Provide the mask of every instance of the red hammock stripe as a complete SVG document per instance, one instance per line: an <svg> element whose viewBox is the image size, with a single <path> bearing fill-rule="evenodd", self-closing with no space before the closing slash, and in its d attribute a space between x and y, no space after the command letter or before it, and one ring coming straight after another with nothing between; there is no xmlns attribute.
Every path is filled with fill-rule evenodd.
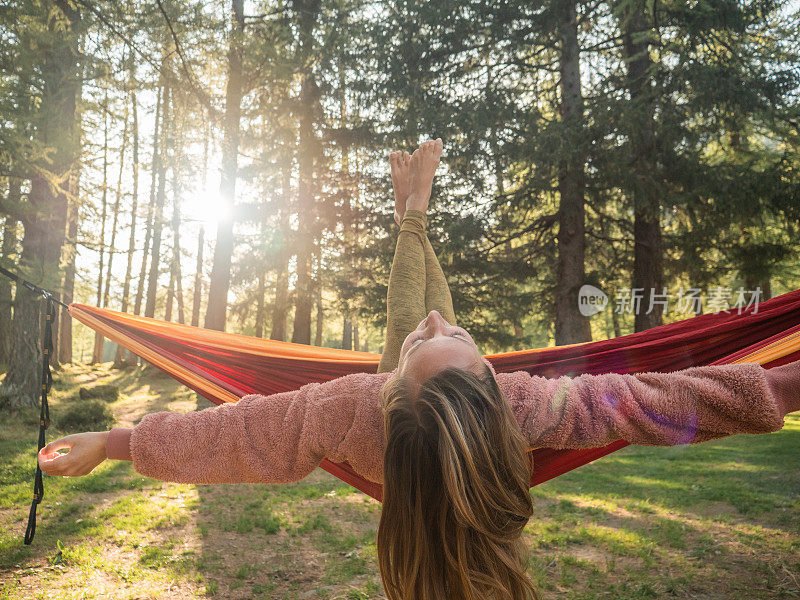
<svg viewBox="0 0 800 600"><path fill-rule="evenodd" d="M800 290L795 290L743 310L706 314L617 338L566 346L513 352L487 356L498 372L525 370L532 374L549 377L607 373L668 372L695 366L736 362L758 362L769 368L800 358ZM74 303L69 310L75 318L155 364L177 380L217 404L252 393L269 394L296 389L309 382L322 382L354 372L376 372L379 355L292 344L204 330ZM534 468L530 485L536 485L628 445L623 439L603 447L577 450L533 448ZM382 486L358 476L347 463L335 463L325 460L319 466L376 499L381 500Z"/></svg>

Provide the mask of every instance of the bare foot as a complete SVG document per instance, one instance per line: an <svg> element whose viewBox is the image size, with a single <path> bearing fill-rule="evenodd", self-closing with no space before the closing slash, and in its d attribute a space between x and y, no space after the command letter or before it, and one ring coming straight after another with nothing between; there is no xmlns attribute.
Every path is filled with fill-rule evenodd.
<svg viewBox="0 0 800 600"><path fill-rule="evenodd" d="M409 193L409 168L411 156L408 152L396 151L390 154L389 159L391 170L391 175L395 199L394 220L400 225L406 209L406 203Z"/></svg>
<svg viewBox="0 0 800 600"><path fill-rule="evenodd" d="M441 138L424 142L413 153L410 160L409 187L410 192L406 202L406 208L426 212L431 193L432 183L436 168L439 163L443 146Z"/></svg>

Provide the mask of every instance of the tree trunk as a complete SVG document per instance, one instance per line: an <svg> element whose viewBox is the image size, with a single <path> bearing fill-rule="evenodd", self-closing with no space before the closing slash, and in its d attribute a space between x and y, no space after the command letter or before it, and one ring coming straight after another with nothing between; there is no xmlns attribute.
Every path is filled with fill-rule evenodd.
<svg viewBox="0 0 800 600"><path fill-rule="evenodd" d="M162 114L162 101L165 85L162 74L160 78L160 84L158 89L153 138L153 147L151 165L151 171L150 192L148 210L145 226L146 230L144 246L139 274L137 291L134 303L134 313L139 316L144 296L145 284L147 277L147 261L149 256L153 230L153 220L155 212L159 157L160 153L160 132L165 126L165 120Z"/></svg>
<svg viewBox="0 0 800 600"><path fill-rule="evenodd" d="M323 265L321 241L317 239L316 248L317 265L316 274L314 281L315 285L315 300L317 309L315 325L315 340L314 345L318 346L322 346L323 323L324 317L323 294Z"/></svg>
<svg viewBox="0 0 800 600"><path fill-rule="evenodd" d="M255 337L259 338L263 338L264 332L265 315L266 313L265 306L266 278L263 269L261 269L258 276L257 297L257 303L255 329Z"/></svg>
<svg viewBox="0 0 800 600"><path fill-rule="evenodd" d="M560 202L559 213L557 288L555 303L555 345L563 345L591 341L590 320L580 313L578 293L585 280L585 234L584 179L585 157L582 150L584 142L584 104L581 90L580 59L575 1L560 4L559 32L561 45L560 57L561 97L560 109L562 121L566 129L568 155L560 166L559 183Z"/></svg>
<svg viewBox="0 0 800 600"><path fill-rule="evenodd" d="M80 88L78 61L82 23L78 12L66 3L62 9L70 26L64 28L63 21L52 19L47 22L51 30L48 44L42 48L43 83L40 103L35 118L35 136L41 146L51 148L50 161L40 165L43 171L35 170L30 177L31 185L28 197L29 210L22 220L25 232L22 244L21 275L47 288L57 288L60 283L59 266L62 244L66 229L68 197L62 186L66 186L80 154L80 129L76 106ZM36 406L39 398L41 369L39 317L40 300L22 285L16 291L13 326L13 343L7 374L0 389L1 402L11 407L23 405ZM49 177L44 175L45 168L50 172Z"/></svg>
<svg viewBox="0 0 800 600"><path fill-rule="evenodd" d="M353 350L360 350L359 329L357 323L353 323Z"/></svg>
<svg viewBox="0 0 800 600"><path fill-rule="evenodd" d="M243 52L244 19L243 0L232 0L232 21L229 48L228 77L226 91L226 110L224 118L224 134L222 148L222 174L220 188L220 193L228 209L226 213L218 222L217 233L205 321L206 328L224 331L226 322L227 298L230 285L231 260L233 249L233 225L237 171L238 167L239 135L243 86L242 68Z"/></svg>
<svg viewBox="0 0 800 600"><path fill-rule="evenodd" d="M167 300L171 306L172 298L176 301L178 313L178 323L185 324L185 314L183 298L181 266L180 261L181 251L180 240L181 218L180 207L181 187L179 181L179 177L175 175L174 179L172 223L173 237L173 253L171 265L171 274L170 295ZM171 320L171 315L165 320Z"/></svg>
<svg viewBox="0 0 800 600"><path fill-rule="evenodd" d="M278 268L276 283L275 301L273 306L270 339L282 341L286 341L288 307L289 309L288 286L288 257L286 261L282 260Z"/></svg>
<svg viewBox="0 0 800 600"><path fill-rule="evenodd" d="M280 218L280 230L282 238L282 245L276 279L275 301L273 307L270 340L286 341L287 319L289 304L288 284L289 274L289 261L291 257L290 244L290 217L289 202L291 195L291 169L292 163L291 158L284 163L282 174L282 198Z"/></svg>
<svg viewBox="0 0 800 600"><path fill-rule="evenodd" d="M130 233L127 257L126 270L124 279L121 306L121 312L127 312L128 308L132 275L133 261L133 256L135 252L136 238L136 227L138 208L139 151L138 112L138 108L135 88L131 88L132 136L133 167L132 172L133 184L132 196ZM118 369L130 366L136 362L134 355L118 344L113 366Z"/></svg>
<svg viewBox="0 0 800 600"><path fill-rule="evenodd" d="M295 297L295 310L292 342L297 343L310 344L311 328L311 312L313 301L313 289L310 271L315 212L313 186L313 168L314 156L306 144L313 144L313 126L308 116L301 119L301 140L299 164L299 187L298 191L299 201L298 228ZM308 86L304 82L304 88Z"/></svg>
<svg viewBox="0 0 800 600"><path fill-rule="evenodd" d="M172 319L173 304L175 281L175 276L174 272L171 267L170 272L170 276L167 294L166 299L164 318L165 321L171 321Z"/></svg>
<svg viewBox="0 0 800 600"><path fill-rule="evenodd" d="M199 325L200 308L202 300L203 280L203 263L205 230L203 225L201 224L198 237L196 270L193 291L193 297L191 325L195 327ZM209 143L211 135L211 130L209 124L210 119L206 119L206 129L204 137L203 154L202 181L202 189L207 190L208 157L209 153Z"/></svg>
<svg viewBox="0 0 800 600"><path fill-rule="evenodd" d="M103 159L103 173L101 211L101 226L99 244L99 263L97 289L96 302L96 306L101 307L102 303L103 281L105 242L105 226L107 215L108 165L108 94L106 93L103 109L104 111L104 136ZM95 332L92 358L91 363L94 364L102 361L104 342L104 338L99 332Z"/></svg>
<svg viewBox="0 0 800 600"><path fill-rule="evenodd" d="M322 346L323 321L324 317L324 310L321 289L321 283L318 283L317 293L315 299L317 309L315 325L315 338L314 345L318 346Z"/></svg>
<svg viewBox="0 0 800 600"><path fill-rule="evenodd" d="M744 288L746 293L745 298L745 305L752 296L754 305L756 300L756 293L760 288L760 294L757 299L759 304L771 298L771 279L769 274L765 273L760 276L745 275L744 280Z"/></svg>
<svg viewBox="0 0 800 600"><path fill-rule="evenodd" d="M108 308L110 300L110 292L112 273L114 255L116 250L116 236L122 199L122 184L125 153L127 147L128 135L128 117L129 119L128 107L125 106L122 142L119 154L119 166L118 179L116 189L116 197L114 206L109 247L108 261L105 279L105 286L102 307ZM121 347L117 345L117 352Z"/></svg>
<svg viewBox="0 0 800 600"><path fill-rule="evenodd" d="M122 144L119 155L119 171L116 192L116 197L113 212L111 235L109 246L109 254L105 280L105 288L103 298L103 308L108 307L110 299L110 285L116 241L116 233L118 227L122 196L122 183L124 162L128 136L128 110L126 106L124 118Z"/></svg>
<svg viewBox="0 0 800 600"><path fill-rule="evenodd" d="M314 345L318 346L322 346L323 321L324 317L324 310L322 297L321 293L316 296L316 302L317 310L315 326L315 338Z"/></svg>
<svg viewBox="0 0 800 600"><path fill-rule="evenodd" d="M77 240L79 217L79 173L74 173L69 186L69 199L65 245L62 251L62 263L64 267L64 272L62 288L62 301L68 305L73 301L76 270ZM73 350L72 319L66 311L62 311L58 329L58 361L63 364L73 362Z"/></svg>
<svg viewBox="0 0 800 600"><path fill-rule="evenodd" d="M198 236L197 257L196 270L194 284L192 310L191 325L197 327L199 323L200 307L202 299L202 289L203 285L202 274L203 262L204 240L204 228L202 225Z"/></svg>
<svg viewBox="0 0 800 600"><path fill-rule="evenodd" d="M614 333L614 337L620 337L622 334L618 313L612 307L611 311Z"/></svg>
<svg viewBox="0 0 800 600"><path fill-rule="evenodd" d="M346 317L343 320L343 332L342 339L341 348L345 350L353 350L353 325L351 321Z"/></svg>
<svg viewBox="0 0 800 600"><path fill-rule="evenodd" d="M760 286L762 293L759 302L768 300L772 298L771 285L771 279L768 277L761 282Z"/></svg>
<svg viewBox="0 0 800 600"><path fill-rule="evenodd" d="M651 61L647 32L652 32L652 26L648 21L645 11L644 0L636 0L626 5L622 17L623 50L625 55L627 84L631 100L632 112L629 120L633 178L635 182L631 187L634 211L634 260L632 289L642 289L641 305L634 318L634 328L636 332L662 324L662 307L656 304L649 313L652 296L663 292L663 245L660 217L659 189L656 183L656 153Z"/></svg>
<svg viewBox="0 0 800 600"><path fill-rule="evenodd" d="M10 356L12 341L12 288L11 281L4 276L0 276L0 365L8 364ZM17 235L17 223L11 216L7 216L4 221L2 246L0 252L1 264L6 268L12 271L16 270L18 240ZM12 176L9 180L9 189L7 198L9 205L13 206L19 203L21 195L21 180Z"/></svg>
<svg viewBox="0 0 800 600"><path fill-rule="evenodd" d="M355 242L356 234L352 212L351 193L345 193L342 202L342 239L345 250L346 260L344 265L348 273L349 285L355 288L355 265L348 248L356 246ZM347 110L345 95L346 86L345 69L339 68L339 103L340 117L339 126L343 132L348 127ZM344 307L342 339L341 348L347 350L353 350L353 323L350 319L351 311L350 303L348 301ZM341 177L350 184L350 173L349 146L343 143L341 150Z"/></svg>
<svg viewBox="0 0 800 600"><path fill-rule="evenodd" d="M165 159L169 140L169 114L170 88L165 85L163 89L162 106L162 147L158 154L157 167L158 183L153 220L153 234L146 300L145 312L144 316L152 318L155 316L156 298L159 273L161 242L163 227L163 212L166 189L166 163Z"/></svg>
<svg viewBox="0 0 800 600"><path fill-rule="evenodd" d="M316 225L314 165L318 150L318 143L314 129L314 117L319 98L319 91L309 58L313 51L314 39L313 35L320 8L320 0L308 0L298 4L298 36L301 48L300 53L303 59L304 69L301 75L301 93L299 105L299 160L297 267L295 294L295 312L292 342L310 344L311 332L311 312L314 301L313 283L311 278L312 254Z"/></svg>
<svg viewBox="0 0 800 600"><path fill-rule="evenodd" d="M175 290L178 313L178 323L185 324L185 305L183 296L182 279L182 275L180 267L180 263L178 263L176 271L176 281Z"/></svg>

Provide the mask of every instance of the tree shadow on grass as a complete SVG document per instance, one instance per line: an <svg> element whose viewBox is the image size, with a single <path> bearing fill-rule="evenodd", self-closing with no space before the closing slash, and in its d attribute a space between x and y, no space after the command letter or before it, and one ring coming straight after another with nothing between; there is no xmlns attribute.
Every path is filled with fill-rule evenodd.
<svg viewBox="0 0 800 600"><path fill-rule="evenodd" d="M251 598L384 598L378 574L375 542L380 504L319 468L300 482L279 485L234 484L197 486L199 499L196 520L200 543L198 563L203 568L209 593L228 599ZM212 405L198 398L197 410Z"/></svg>
<svg viewBox="0 0 800 600"><path fill-rule="evenodd" d="M381 506L319 469L301 482L285 485L245 485L177 486L139 477L129 463L113 462L91 477L76 479L47 478L45 501L34 547L6 546L4 567L52 555L58 538L67 548L95 538L108 541L108 525L124 522L126 512L143 515L148 542L138 548L138 565L185 580L211 596L230 598L382 598L374 541ZM726 514L796 536L798 529L798 444L800 440L800 421L795 415L781 432L761 436L741 435L694 445L663 448L632 446L536 487L531 493L549 507L534 517L549 526L546 552L599 547L606 553L646 560L647 549L655 546L703 559L727 569L728 554L715 555L725 525L694 519L699 513L734 507ZM200 410L211 405L168 377L152 372L126 371L101 374L104 382L118 384L124 396L114 408L134 425L144 414L161 410ZM18 449L4 448L3 457L22 455L5 463L4 477L12 477L20 487L3 491L19 508L29 504L28 449L35 455L35 435ZM107 509L87 518L87 507L102 501ZM631 507L627 514L592 502L605 502ZM748 569L764 568L746 556L743 564ZM60 492L72 499L56 505ZM691 547L680 548L682 541L691 540ZM662 508L677 513L665 517Z"/></svg>
<svg viewBox="0 0 800 600"><path fill-rule="evenodd" d="M796 450L800 445L800 418L792 415L782 431L761 435L737 435L698 444L670 447L629 446L613 454L543 484L536 489L555 495L563 493L581 493L610 498L653 499L667 508L686 509L698 503L724 501L736 507L743 515L754 516L794 505L800 496L800 457Z"/></svg>
<svg viewBox="0 0 800 600"><path fill-rule="evenodd" d="M569 588L583 599L613 592L620 598L659 597L658 593L642 596L638 587L622 588L634 581L651 590L678 590L681 597L740 598L742 590L759 588L750 597L789 597L800 592L791 572L800 566L795 556L800 544L800 475L796 448L800 442L800 421L793 415L780 432L763 435L739 435L694 445L664 448L632 446L534 488L535 514L525 531L540 565L546 565L547 577L576 582Z"/></svg>
<svg viewBox="0 0 800 600"><path fill-rule="evenodd" d="M800 482L789 458L795 457L800 437L799 428L788 428L780 433L760 436L742 435L700 444L675 447L632 446L540 486L535 492L551 498L575 494L644 504L642 511L622 517L611 509L594 509L588 519L586 508L559 501L551 519L572 530L569 545L598 546L620 556L633 556L652 566L653 549L662 548L681 556L706 560L725 569L729 554L716 554L722 545L715 540L731 528L723 523L714 524L696 514L697 507L715 507L724 514L730 512L746 522L757 519L774 521L778 510L796 503ZM377 570L374 541L380 506L319 469L303 481L286 485L244 485L198 486L197 526L201 534L200 564L209 580L211 592L226 598L267 598L383 597ZM797 518L768 525L781 533L797 527ZM666 516L646 510L647 501L675 514ZM749 557L738 559L753 569L764 568L757 558ZM200 399L197 409L211 405Z"/></svg>

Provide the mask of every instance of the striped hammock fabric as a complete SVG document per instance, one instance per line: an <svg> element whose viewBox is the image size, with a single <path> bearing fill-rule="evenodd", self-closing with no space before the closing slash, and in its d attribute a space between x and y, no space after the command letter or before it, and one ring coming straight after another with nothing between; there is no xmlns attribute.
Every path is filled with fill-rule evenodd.
<svg viewBox="0 0 800 600"><path fill-rule="evenodd" d="M72 304L69 311L74 318L134 353L214 403L233 402L248 394L270 394L293 390L309 382L322 382L355 372L376 372L380 355L267 340L182 325L79 304ZM581 374L667 372L698 366L750 362L769 368L800 359L800 289L745 308L702 315L613 339L562 346L487 355L497 372L524 371L543 377L576 376ZM627 441L619 440L603 447L588 449L564 449L534 448L534 469L530 485L538 484L627 446ZM323 460L320 467L380 501L382 486L361 477L347 464Z"/></svg>

